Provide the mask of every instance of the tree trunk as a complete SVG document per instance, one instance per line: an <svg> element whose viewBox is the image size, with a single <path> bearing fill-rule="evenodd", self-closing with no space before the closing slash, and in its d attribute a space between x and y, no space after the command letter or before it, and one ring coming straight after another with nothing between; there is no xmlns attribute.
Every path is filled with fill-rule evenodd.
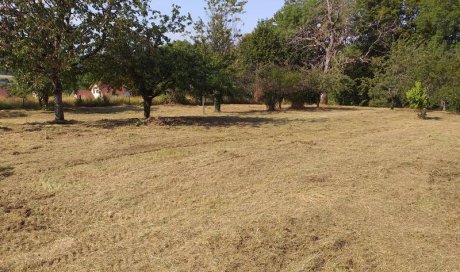
<svg viewBox="0 0 460 272"><path fill-rule="evenodd" d="M49 108L49 99L48 95L40 95L39 93L38 97L39 105L42 110L48 110Z"/></svg>
<svg viewBox="0 0 460 272"><path fill-rule="evenodd" d="M427 109L423 108L424 109L420 109L419 114L418 113L419 118L423 119L427 119Z"/></svg>
<svg viewBox="0 0 460 272"><path fill-rule="evenodd" d="M269 111L274 111L276 110L276 106L277 100L275 97L270 97L272 98L269 98L266 104L268 112Z"/></svg>
<svg viewBox="0 0 460 272"><path fill-rule="evenodd" d="M328 96L326 92L322 92L324 93L321 93L320 99L320 103L326 105L328 104Z"/></svg>
<svg viewBox="0 0 460 272"><path fill-rule="evenodd" d="M54 100L55 106L54 110L55 116L55 121L59 123L65 121L64 116L63 106L62 95L62 85L61 81L58 76L54 76L53 80L54 94Z"/></svg>
<svg viewBox="0 0 460 272"><path fill-rule="evenodd" d="M49 96L47 95L45 96L44 97L44 109L47 110L49 109Z"/></svg>
<svg viewBox="0 0 460 272"><path fill-rule="evenodd" d="M282 105L284 98L282 97L281 96L278 100L278 106L279 110L282 110Z"/></svg>
<svg viewBox="0 0 460 272"><path fill-rule="evenodd" d="M214 104L215 112L221 112L221 106L222 96L220 92L219 91L215 91L214 94Z"/></svg>
<svg viewBox="0 0 460 272"><path fill-rule="evenodd" d="M145 119L149 119L151 114L151 108L153 97L143 97L144 116Z"/></svg>
<svg viewBox="0 0 460 272"><path fill-rule="evenodd" d="M204 95L201 97L202 108L203 112L203 116L205 113L205 105L206 99Z"/></svg>
<svg viewBox="0 0 460 272"><path fill-rule="evenodd" d="M39 96L38 97L38 101L40 109L42 109L43 111L44 107L44 106L42 98Z"/></svg>
<svg viewBox="0 0 460 272"><path fill-rule="evenodd" d="M446 109L447 103L445 99L442 99L441 102L441 107L442 111L446 111Z"/></svg>

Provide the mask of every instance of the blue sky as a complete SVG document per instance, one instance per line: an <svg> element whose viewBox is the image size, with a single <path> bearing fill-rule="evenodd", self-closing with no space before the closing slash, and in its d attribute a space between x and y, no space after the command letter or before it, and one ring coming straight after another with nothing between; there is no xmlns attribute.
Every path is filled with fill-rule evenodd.
<svg viewBox="0 0 460 272"><path fill-rule="evenodd" d="M242 15L242 20L244 24L242 27L242 33L250 33L255 27L259 20L269 18L273 16L275 12L279 10L284 5L284 0L249 0L245 7L245 14ZM190 13L194 19L201 17L205 20L206 16L204 9L205 5L205 0L151 0L151 7L164 13L168 14L170 13L172 4L176 4L180 6L183 13Z"/></svg>

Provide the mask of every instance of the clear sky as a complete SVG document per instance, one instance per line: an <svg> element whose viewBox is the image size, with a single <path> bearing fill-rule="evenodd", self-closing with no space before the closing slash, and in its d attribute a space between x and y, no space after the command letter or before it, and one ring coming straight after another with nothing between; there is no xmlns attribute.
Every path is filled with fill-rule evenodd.
<svg viewBox="0 0 460 272"><path fill-rule="evenodd" d="M242 27L243 34L251 32L256 27L258 20L265 19L272 17L284 4L284 0L249 0L245 7L245 13L241 16L244 24ZM151 7L164 13L168 14L170 13L172 4L176 4L180 6L183 14L190 13L195 21L199 17L206 18L206 14L204 10L205 4L205 0L151 0Z"/></svg>

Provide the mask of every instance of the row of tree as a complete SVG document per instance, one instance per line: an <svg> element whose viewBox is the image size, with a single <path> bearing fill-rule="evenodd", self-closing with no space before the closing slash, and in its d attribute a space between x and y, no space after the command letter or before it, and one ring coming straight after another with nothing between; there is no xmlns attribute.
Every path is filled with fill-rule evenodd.
<svg viewBox="0 0 460 272"><path fill-rule="evenodd" d="M405 94L410 89L418 82L422 84L429 100L428 106L460 111L460 48L458 44L460 37L460 1L452 0L289 0L273 18L260 22L254 32L244 37L238 47L240 56L247 70L255 74L256 93L273 110L275 101L282 99L288 99L297 107L309 102L318 102L321 93L336 103L344 105L403 106L410 104Z"/></svg>
<svg viewBox="0 0 460 272"><path fill-rule="evenodd" d="M0 63L3 68L14 71L17 92L30 93L35 91L43 105L47 105L48 97L54 95L55 121L63 122L62 92L74 90L83 83L89 84L101 80L115 87L125 86L144 98L144 117L149 118L152 98L164 92L177 96L191 96L202 101L209 96L213 96L216 111L220 111L223 97L236 96L255 99L266 104L269 110L274 110L287 100L297 109L308 103L320 104L320 98L344 105L405 106L410 102L405 93L419 82L420 88L426 92L427 106L460 110L460 48L457 42L460 38L460 2L456 0L288 0L272 18L261 21L253 32L242 36L239 29L241 21L240 16L244 11L246 0L208 0L206 8L208 20L191 21L191 17L180 14L179 6L173 6L171 15L165 15L151 9L147 0L50 0L46 1L26 0L0 0ZM191 24L195 27L190 41L170 42L168 33L186 31Z"/></svg>

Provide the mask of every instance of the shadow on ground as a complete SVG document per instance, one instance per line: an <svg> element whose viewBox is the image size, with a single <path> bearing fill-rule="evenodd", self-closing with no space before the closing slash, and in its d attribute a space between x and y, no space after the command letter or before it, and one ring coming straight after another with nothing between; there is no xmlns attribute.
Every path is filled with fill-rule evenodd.
<svg viewBox="0 0 460 272"><path fill-rule="evenodd" d="M147 125L156 126L168 126L172 127L177 126L191 126L208 127L206 128L215 127L246 126L257 127L266 124L274 124L276 125L288 123L290 120L277 118L278 119L269 118L253 117L231 116L179 116L175 117L158 117L152 118L145 123L142 119L135 118L127 119L104 119L93 122L86 122L87 127L92 127L108 129L113 129L119 127Z"/></svg>
<svg viewBox="0 0 460 272"><path fill-rule="evenodd" d="M45 127L54 126L71 126L81 124L83 123L81 121L71 120L65 120L67 121L58 122L54 121L34 122L29 122L25 123L23 127L23 131L29 132L40 131L44 129Z"/></svg>
<svg viewBox="0 0 460 272"><path fill-rule="evenodd" d="M0 166L0 180L2 180L2 179L13 175L14 174L13 170L15 169L12 167L7 166L7 167Z"/></svg>
<svg viewBox="0 0 460 272"><path fill-rule="evenodd" d="M261 110L253 110L241 112L228 112L226 113L243 114L243 115L252 114L273 115L286 113L289 112L321 112L342 111L356 111L359 109L352 107L337 107L333 106L323 107L317 108L316 106L314 107L306 107L302 109L295 109L287 107L280 110L273 111Z"/></svg>
<svg viewBox="0 0 460 272"><path fill-rule="evenodd" d="M152 119L151 123L164 126L191 126L214 127L244 126L257 127L266 124L284 124L289 120L283 119L264 118L258 117L252 117L230 116L179 116L177 117L161 117Z"/></svg>
<svg viewBox="0 0 460 272"><path fill-rule="evenodd" d="M21 111L14 111L6 110L4 111L0 111L0 118L13 118L26 117L27 115L27 114Z"/></svg>
<svg viewBox="0 0 460 272"><path fill-rule="evenodd" d="M427 117L424 119L429 120L440 120L443 118L439 117Z"/></svg>
<svg viewBox="0 0 460 272"><path fill-rule="evenodd" d="M68 110L71 112L75 114L105 114L118 113L131 111L138 112L142 111L141 107L137 107L132 105L130 106L118 106L98 107L81 107L70 109Z"/></svg>
<svg viewBox="0 0 460 272"><path fill-rule="evenodd" d="M135 126L139 126L144 124L144 120L137 118L131 118L127 119L104 119L91 122L87 122L84 124L88 127L94 128L113 129L120 127Z"/></svg>
<svg viewBox="0 0 460 272"><path fill-rule="evenodd" d="M316 112L314 111L322 112L341 111L357 111L358 109L354 107L346 106L331 106L321 107L317 108L316 106L314 107L306 107L303 109L297 111L311 111ZM296 110L294 109L287 109L290 110Z"/></svg>

